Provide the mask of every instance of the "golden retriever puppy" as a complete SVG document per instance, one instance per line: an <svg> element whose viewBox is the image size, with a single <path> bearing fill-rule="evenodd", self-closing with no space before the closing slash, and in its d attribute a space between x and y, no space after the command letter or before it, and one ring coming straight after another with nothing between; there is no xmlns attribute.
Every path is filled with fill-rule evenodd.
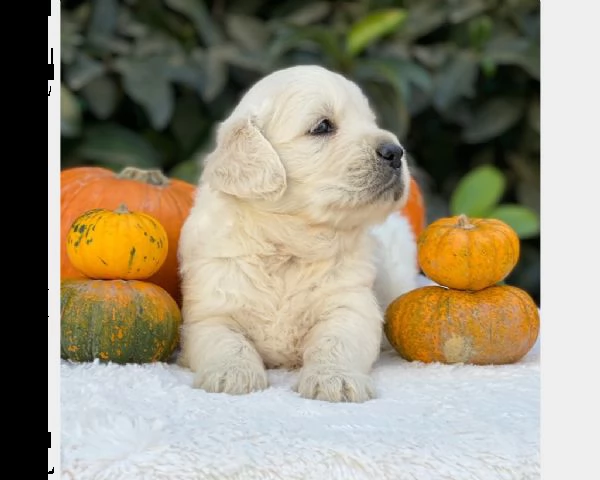
<svg viewBox="0 0 600 480"><path fill-rule="evenodd" d="M369 103L357 85L338 74L317 66L299 66L276 71L253 85L227 119L218 127L215 150L207 156L195 203L183 227L179 246L183 300L183 320L180 362L194 371L194 386L213 392L243 394L268 387L266 368L300 369L296 389L302 397L331 401L363 402L376 395L369 373L381 350L383 311L373 291L376 272L374 239L368 228L383 222L405 202L410 178L403 149L395 135L378 127ZM411 266L403 290L409 289L415 269ZM411 251L405 262L414 263Z"/></svg>

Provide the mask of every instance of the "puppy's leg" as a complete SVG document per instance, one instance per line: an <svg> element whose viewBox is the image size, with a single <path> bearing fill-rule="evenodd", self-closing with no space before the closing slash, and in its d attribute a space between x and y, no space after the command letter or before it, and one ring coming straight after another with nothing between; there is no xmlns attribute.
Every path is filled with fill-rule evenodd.
<svg viewBox="0 0 600 480"><path fill-rule="evenodd" d="M263 362L254 347L243 334L236 330L235 322L227 318L210 318L200 322L185 324L182 330L182 363L188 365L195 373L193 386L211 392L221 392L231 394L244 394L254 391L265 389L269 384Z"/></svg>
<svg viewBox="0 0 600 480"><path fill-rule="evenodd" d="M347 303L338 303L332 297L323 319L311 329L305 340L303 359L303 364L296 388L300 395L304 397L334 402L362 402L375 397L375 390L369 374L373 364L378 357L382 332L382 315L373 294L369 291L364 293L352 293L336 299Z"/></svg>

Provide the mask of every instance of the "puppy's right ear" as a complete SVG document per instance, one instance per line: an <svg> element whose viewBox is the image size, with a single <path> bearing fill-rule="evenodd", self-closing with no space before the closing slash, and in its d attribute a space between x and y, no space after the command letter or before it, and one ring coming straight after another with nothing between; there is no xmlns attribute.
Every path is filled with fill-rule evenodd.
<svg viewBox="0 0 600 480"><path fill-rule="evenodd" d="M285 170L276 151L254 123L249 119L242 119L230 123L226 122L222 124L217 134L217 148L207 159L204 171L204 175L209 185L215 189L240 198L249 199L257 199L276 200L281 197L287 186Z"/></svg>

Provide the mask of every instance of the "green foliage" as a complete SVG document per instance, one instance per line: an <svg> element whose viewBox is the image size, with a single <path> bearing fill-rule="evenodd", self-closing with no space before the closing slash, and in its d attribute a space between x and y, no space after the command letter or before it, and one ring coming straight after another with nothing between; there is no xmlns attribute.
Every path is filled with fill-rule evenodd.
<svg viewBox="0 0 600 480"><path fill-rule="evenodd" d="M539 234L539 219L537 214L531 209L523 205L513 204L499 204L500 200L504 195L507 182L504 173L496 167L489 165L483 165L473 169L461 179L450 199L450 211L452 215L466 214L471 217L495 218L504 221L514 229L521 239L533 237Z"/></svg>
<svg viewBox="0 0 600 480"><path fill-rule="evenodd" d="M62 167L89 164L118 168L125 164L160 166L169 175L195 182L200 172L198 158L212 147L213 126L228 114L241 94L260 77L276 69L295 64L316 63L343 73L358 83L367 94L382 126L395 132L407 148L412 171L419 180L427 202L429 221L448 214L459 204L486 215L494 214L519 226L523 241L523 257L509 281L539 297L539 56L540 0L396 0L305 1L227 0L138 0L62 1L61 65L62 69ZM470 172L483 164L493 168L481 182L492 187L475 186L476 194L463 193Z"/></svg>

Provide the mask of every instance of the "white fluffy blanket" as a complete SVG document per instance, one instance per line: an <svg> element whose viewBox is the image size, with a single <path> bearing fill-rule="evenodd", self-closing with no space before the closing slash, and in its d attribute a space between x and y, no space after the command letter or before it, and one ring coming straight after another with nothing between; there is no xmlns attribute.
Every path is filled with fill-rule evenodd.
<svg viewBox="0 0 600 480"><path fill-rule="evenodd" d="M445 480L539 480L540 388L539 343L518 364L503 366L479 366L408 363L391 351L383 352L373 372L379 397L363 404L336 404L300 398L292 389L297 372L269 371L270 389L245 396L213 395L192 387L192 372L168 363L123 366L97 363L75 364L61 361L61 474L63 479L84 480ZM398 266L389 277L390 285L401 281L403 274L397 254L402 228L397 219L378 233L384 241L385 261Z"/></svg>
<svg viewBox="0 0 600 480"><path fill-rule="evenodd" d="M265 391L244 396L213 394L191 388L192 373L175 365L165 364L117 366L94 363L77 365L61 362L61 448L62 478L81 480L227 479L246 480L526 480L539 478L539 398L540 394L539 349L538 344L520 363L506 366L475 366L408 363L392 352L384 352L373 372L380 397L363 404L333 404L300 398L292 389L296 372L269 371L271 387Z"/></svg>

